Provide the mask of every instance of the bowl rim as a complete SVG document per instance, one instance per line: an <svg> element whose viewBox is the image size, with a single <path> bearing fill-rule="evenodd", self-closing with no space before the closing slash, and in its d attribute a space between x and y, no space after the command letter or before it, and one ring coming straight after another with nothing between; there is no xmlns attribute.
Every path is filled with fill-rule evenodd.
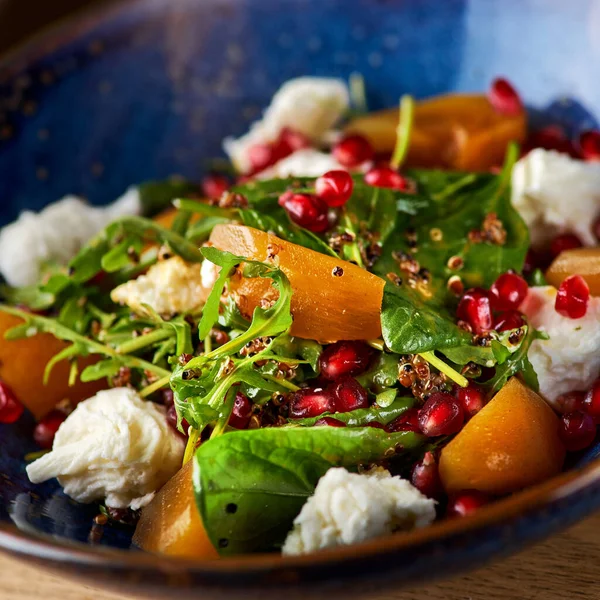
<svg viewBox="0 0 600 600"><path fill-rule="evenodd" d="M240 581L225 576L243 573L251 576L256 583L261 583L260 577L267 574L279 581L293 583L284 576L292 571L300 574L318 565L334 566L357 559L374 558L384 555L393 555L426 547L433 542L442 543L460 539L466 534L476 534L492 527L507 525L520 519L544 514L551 509L570 503L586 490L597 490L594 501L581 510L578 518L600 506L600 457L579 468L572 469L543 482L485 506L472 515L459 519L444 520L423 528L378 538L350 546L338 547L300 556L283 556L276 554L257 554L203 561L77 543L45 534L25 531L10 523L0 523L0 550L19 558L33 558L46 565L78 567L83 566L108 568L121 572L137 571L141 573L158 570L168 574L191 573L203 576L218 576L220 587L240 587ZM0 54L0 67L3 71L0 83L7 83L42 57L93 31L98 25L142 4L144 0L112 0L107 4L80 8L49 24ZM533 542L534 536L522 534L520 540ZM555 524L555 529L569 525L568 519ZM537 535L536 539L543 537L543 533ZM352 574L344 571L344 576Z"/></svg>

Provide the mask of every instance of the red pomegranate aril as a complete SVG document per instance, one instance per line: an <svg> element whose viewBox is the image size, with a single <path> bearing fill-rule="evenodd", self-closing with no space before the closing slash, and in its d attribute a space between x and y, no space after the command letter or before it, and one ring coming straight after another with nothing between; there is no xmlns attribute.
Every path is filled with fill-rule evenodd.
<svg viewBox="0 0 600 600"><path fill-rule="evenodd" d="M327 172L316 180L315 185L316 194L327 206L335 208L343 206L350 198L352 194L354 184L351 176L346 171L340 170L332 170Z"/></svg>
<svg viewBox="0 0 600 600"><path fill-rule="evenodd" d="M522 327L525 323L522 313L515 310L511 310L500 313L496 318L495 321L494 329L499 332L508 331Z"/></svg>
<svg viewBox="0 0 600 600"><path fill-rule="evenodd" d="M365 371L368 367L375 351L363 341L341 341L326 346L319 358L318 364L321 377L330 381L333 381L344 375L357 375Z"/></svg>
<svg viewBox="0 0 600 600"><path fill-rule="evenodd" d="M212 199L219 199L230 187L229 181L222 175L214 173L206 176L202 181L202 191L205 196Z"/></svg>
<svg viewBox="0 0 600 600"><path fill-rule="evenodd" d="M180 431L177 426L178 418L176 408L174 404L170 404L167 409L166 418L168 423L172 429L181 434L185 437L188 437L188 431L190 426L186 419L182 419L182 423L181 424L183 432Z"/></svg>
<svg viewBox="0 0 600 600"><path fill-rule="evenodd" d="M317 426L343 427L347 427L346 423L334 418L330 417L322 417L316 421L314 425Z"/></svg>
<svg viewBox="0 0 600 600"><path fill-rule="evenodd" d="M334 403L335 399L332 392L329 388L304 388L292 393L289 405L289 416L292 418L305 418L316 417L326 412L335 412Z"/></svg>
<svg viewBox="0 0 600 600"><path fill-rule="evenodd" d="M576 411L562 415L559 430L559 436L567 450L572 452L581 450L591 445L595 438L596 434L596 425L592 416L580 411Z"/></svg>
<svg viewBox="0 0 600 600"><path fill-rule="evenodd" d="M555 306L555 310L563 316L573 319L578 319L584 317L587 311L590 295L589 287L584 279L579 275L572 275L564 280L561 284L556 295Z"/></svg>
<svg viewBox="0 0 600 600"><path fill-rule="evenodd" d="M278 139L275 145L275 154L278 160L279 159L283 158L299 150L310 146L310 140L303 134L289 127L284 127L281 131Z"/></svg>
<svg viewBox="0 0 600 600"><path fill-rule="evenodd" d="M237 392L228 424L232 427L238 429L246 429L250 421L252 414L252 404L246 395L240 392Z"/></svg>
<svg viewBox="0 0 600 600"><path fill-rule="evenodd" d="M404 431L408 431L416 433L420 433L419 418L419 410L415 408L411 408L388 424L385 428L389 433Z"/></svg>
<svg viewBox="0 0 600 600"><path fill-rule="evenodd" d="M361 135L350 135L343 138L333 146L332 151L333 156L342 166L350 168L359 166L368 161L372 160L374 156L374 150L369 141Z"/></svg>
<svg viewBox="0 0 600 600"><path fill-rule="evenodd" d="M564 251L572 249L579 248L583 246L581 239L576 234L567 233L559 235L551 242L550 251L552 258L555 258Z"/></svg>
<svg viewBox="0 0 600 600"><path fill-rule="evenodd" d="M20 418L24 411L24 407L20 402L10 387L0 380L0 423L9 424L16 422Z"/></svg>
<svg viewBox="0 0 600 600"><path fill-rule="evenodd" d="M523 110L523 104L515 88L505 78L495 78L492 83L488 95L490 102L495 110L499 113L510 116L519 115Z"/></svg>
<svg viewBox="0 0 600 600"><path fill-rule="evenodd" d="M542 148L548 150L552 150L570 155L575 158L578 157L578 152L565 133L563 128L557 125L551 125L545 127L530 134L524 145L523 149L525 154L535 148Z"/></svg>
<svg viewBox="0 0 600 600"><path fill-rule="evenodd" d="M504 311L518 308L525 298L528 291L528 284L523 278L515 273L504 273L497 278L490 288L489 296L492 308L499 311Z"/></svg>
<svg viewBox="0 0 600 600"><path fill-rule="evenodd" d="M363 426L373 428L385 430L387 428L383 424L377 421L372 421L367 423Z"/></svg>
<svg viewBox="0 0 600 600"><path fill-rule="evenodd" d="M600 424L600 378L593 385L589 391L584 395L583 402L583 410L592 417L596 424ZM582 408L578 406L577 408Z"/></svg>
<svg viewBox="0 0 600 600"><path fill-rule="evenodd" d="M450 394L446 392L438 392L431 395L419 412L419 425L422 433L429 437L435 437L443 435L450 435L456 433L461 429L465 419L464 411L460 402Z"/></svg>
<svg viewBox="0 0 600 600"><path fill-rule="evenodd" d="M369 170L364 176L364 182L371 186L382 188L387 188L399 191L406 191L409 187L407 179L395 170L387 166L377 166Z"/></svg>
<svg viewBox="0 0 600 600"><path fill-rule="evenodd" d="M568 414L577 411L588 412L585 402L586 398L586 393L581 391L571 391L557 397L556 402L557 411L563 414Z"/></svg>
<svg viewBox="0 0 600 600"><path fill-rule="evenodd" d="M586 130L579 135L578 142L578 148L581 156L584 160L591 161L600 161L600 130Z"/></svg>
<svg viewBox="0 0 600 600"><path fill-rule="evenodd" d="M493 319L490 300L488 292L480 288L473 288L466 291L459 303L457 310L457 315L459 319L467 322L472 328L474 333L479 334L491 330L493 326Z"/></svg>
<svg viewBox="0 0 600 600"><path fill-rule="evenodd" d="M434 455L430 452L426 452L421 460L414 465L411 474L411 483L422 493L429 498L436 499L443 494L441 481L439 476L438 467Z"/></svg>
<svg viewBox="0 0 600 600"><path fill-rule="evenodd" d="M469 384L466 388L458 387L455 394L463 409L466 418L468 419L478 413L485 406L485 398L484 394L480 388L473 384Z"/></svg>
<svg viewBox="0 0 600 600"><path fill-rule="evenodd" d="M256 143L248 149L248 159L251 165L251 172L256 173L261 171L272 165L276 160L276 156L273 145L266 143Z"/></svg>
<svg viewBox="0 0 600 600"><path fill-rule="evenodd" d="M598 216L593 222L592 227L592 231L597 241L600 241L600 216Z"/></svg>
<svg viewBox="0 0 600 600"><path fill-rule="evenodd" d="M324 202L315 196L288 191L281 195L278 202L287 212L291 220L298 225L316 233L321 233L328 229L329 225L328 216L328 207Z"/></svg>
<svg viewBox="0 0 600 600"><path fill-rule="evenodd" d="M334 398L334 406L335 412L343 413L362 408L368 408L369 404L367 392L357 380L350 376L345 376L340 379L334 384L332 389Z"/></svg>
<svg viewBox="0 0 600 600"><path fill-rule="evenodd" d="M463 517L474 513L476 510L489 503L490 499L487 495L475 490L468 491L465 491L450 499L447 508L447 517Z"/></svg>
<svg viewBox="0 0 600 600"><path fill-rule="evenodd" d="M34 428L33 437L38 446L44 449L51 449L53 444L56 433L61 425L65 420L67 416L65 412L55 409L54 409L41 419Z"/></svg>

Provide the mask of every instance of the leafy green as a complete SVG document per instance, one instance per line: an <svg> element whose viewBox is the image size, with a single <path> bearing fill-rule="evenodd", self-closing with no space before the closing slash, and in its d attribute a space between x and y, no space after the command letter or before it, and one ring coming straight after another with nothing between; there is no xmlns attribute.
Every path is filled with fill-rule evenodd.
<svg viewBox="0 0 600 600"><path fill-rule="evenodd" d="M313 493L317 482L333 465L354 468L359 464L377 461L393 448L398 451L414 449L422 443L423 437L411 432L389 433L373 428L282 427L233 432L216 438L200 446L195 455L193 480L197 504L208 534L215 547L224 555L271 550L281 545L306 499Z"/></svg>
<svg viewBox="0 0 600 600"><path fill-rule="evenodd" d="M170 180L145 182L136 187L139 191L142 210L142 214L147 217L151 217L159 213L169 207L172 201L176 199L197 191L198 185L191 182L172 179Z"/></svg>
<svg viewBox="0 0 600 600"><path fill-rule="evenodd" d="M313 426L320 419L326 416L330 416L344 423L350 427L357 427L376 422L386 425L414 406L415 400L414 396L397 398L388 407L376 406L364 409L357 409L349 412L341 413L325 413L316 417L300 419L290 419L290 423L305 426Z"/></svg>

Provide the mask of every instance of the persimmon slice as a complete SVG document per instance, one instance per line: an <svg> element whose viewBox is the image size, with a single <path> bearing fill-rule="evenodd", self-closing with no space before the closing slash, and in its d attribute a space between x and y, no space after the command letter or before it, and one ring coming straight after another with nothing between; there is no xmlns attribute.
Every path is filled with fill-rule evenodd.
<svg viewBox="0 0 600 600"><path fill-rule="evenodd" d="M502 163L507 144L511 141L523 142L526 134L526 112L515 115L504 115L494 110L486 95L466 94L448 94L421 101L416 104L407 162L407 166L451 168L461 170L485 170ZM391 153L396 142L396 129L399 117L398 109L394 108L364 115L352 120L346 128L346 132L364 135L379 153Z"/></svg>
<svg viewBox="0 0 600 600"><path fill-rule="evenodd" d="M600 247L592 248L579 248L563 251L559 255L552 263L545 274L548 283L558 288L563 281L568 277L572 275L579 275L584 278L590 289L590 293L594 296L600 296Z"/></svg>
<svg viewBox="0 0 600 600"><path fill-rule="evenodd" d="M189 461L177 474L173 476L144 509L135 531L133 539L134 543L144 550L167 555L198 559L217 559L218 555L205 530L195 500L192 483L193 461Z"/></svg>
<svg viewBox="0 0 600 600"><path fill-rule="evenodd" d="M257 261L272 262L280 267L289 279L293 291L291 309L294 320L291 330L291 335L323 342L333 342L338 340L375 339L381 335L380 315L384 284L384 280L353 264L285 241L271 234L245 226L225 224L216 226L211 233L210 242L219 249ZM250 317L263 298L272 298L275 292L268 279L233 277L230 286L240 310L245 316Z"/></svg>

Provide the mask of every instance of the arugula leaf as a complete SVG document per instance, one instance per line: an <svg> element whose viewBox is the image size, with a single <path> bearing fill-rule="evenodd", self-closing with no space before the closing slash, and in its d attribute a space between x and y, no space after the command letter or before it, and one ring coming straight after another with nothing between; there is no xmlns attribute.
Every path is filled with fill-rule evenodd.
<svg viewBox="0 0 600 600"><path fill-rule="evenodd" d="M140 184L137 188L140 195L140 199L142 208L142 214L147 217L151 217L168 208L174 199L196 192L198 188L197 184L187 181L171 179L162 181L151 181Z"/></svg>
<svg viewBox="0 0 600 600"><path fill-rule="evenodd" d="M0 285L0 297L7 303L15 305L24 305L35 311L40 310L44 310L52 306L57 298L55 294L44 290L41 286L35 285L17 288L11 287L7 285Z"/></svg>
<svg viewBox="0 0 600 600"><path fill-rule="evenodd" d="M415 400L414 396L397 398L388 407L374 406L364 409L357 409L349 412L341 413L325 413L316 417L297 419L289 419L290 423L303 426L313 426L317 421L326 416L330 416L344 423L350 427L358 427L367 425L376 422L386 425L414 406Z"/></svg>
<svg viewBox="0 0 600 600"><path fill-rule="evenodd" d="M211 440L201 445L195 455L193 478L196 501L209 536L214 545L224 555L272 550L282 544L303 504L312 493L319 479L333 466L355 467L360 464L380 460L385 453L395 448L399 451L414 449L423 443L423 437L411 432L389 433L373 428L281 427L232 432Z"/></svg>

